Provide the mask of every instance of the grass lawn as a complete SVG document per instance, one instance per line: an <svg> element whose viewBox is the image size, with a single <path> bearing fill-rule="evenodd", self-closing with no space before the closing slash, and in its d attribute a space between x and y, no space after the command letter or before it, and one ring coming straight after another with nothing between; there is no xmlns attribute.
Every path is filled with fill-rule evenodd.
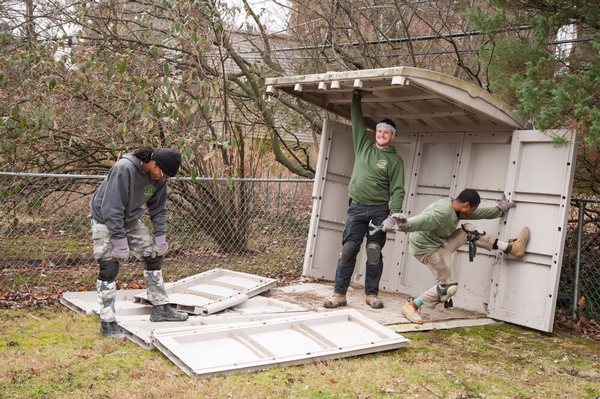
<svg viewBox="0 0 600 399"><path fill-rule="evenodd" d="M100 337L98 318L83 317L61 306L52 306L41 309L0 310L0 398L322 398L597 398L600 394L600 345L597 341L572 335L567 330L547 334L503 323L488 326L403 334L412 341L406 348L388 352L222 377L189 377L159 352L146 350L127 340L118 341Z"/></svg>

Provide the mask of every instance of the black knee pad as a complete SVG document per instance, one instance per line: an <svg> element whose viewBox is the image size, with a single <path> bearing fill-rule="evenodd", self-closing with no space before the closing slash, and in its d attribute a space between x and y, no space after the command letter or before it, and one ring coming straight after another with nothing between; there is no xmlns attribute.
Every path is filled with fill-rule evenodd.
<svg viewBox="0 0 600 399"><path fill-rule="evenodd" d="M343 244L342 253L342 258L346 260L350 260L358 254L359 250L360 249L358 245L352 241L347 241Z"/></svg>
<svg viewBox="0 0 600 399"><path fill-rule="evenodd" d="M119 262L112 260L105 261L107 260L99 260L100 269L98 279L102 281L109 282L113 282L117 276L119 268Z"/></svg>
<svg viewBox="0 0 600 399"><path fill-rule="evenodd" d="M373 267L378 265L381 258L381 247L379 243L372 241L373 242L368 242L366 247L367 257L367 265L369 266L373 266Z"/></svg>
<svg viewBox="0 0 600 399"><path fill-rule="evenodd" d="M152 271L161 270L163 261L163 257L161 256L158 256L154 257L143 257L144 264L145 266L145 270Z"/></svg>

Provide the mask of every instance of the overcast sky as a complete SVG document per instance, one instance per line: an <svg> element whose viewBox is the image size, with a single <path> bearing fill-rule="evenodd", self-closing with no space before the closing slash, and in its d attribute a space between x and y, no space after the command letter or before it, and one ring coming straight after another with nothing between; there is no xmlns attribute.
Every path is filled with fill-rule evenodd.
<svg viewBox="0 0 600 399"><path fill-rule="evenodd" d="M280 0L276 1L270 0L248 0L248 2L252 7L256 14L259 15L261 20L269 32L274 33L282 30L286 28L287 20L289 16L289 0ZM254 21L243 12L239 13L235 22L236 26L239 26L247 22L255 26ZM226 4L231 5L236 5L243 11L243 5L241 0L225 0Z"/></svg>

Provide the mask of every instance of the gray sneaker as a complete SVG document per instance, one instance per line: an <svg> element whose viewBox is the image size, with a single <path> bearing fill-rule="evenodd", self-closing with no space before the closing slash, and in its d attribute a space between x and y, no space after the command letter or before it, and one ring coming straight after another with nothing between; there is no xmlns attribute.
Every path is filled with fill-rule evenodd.
<svg viewBox="0 0 600 399"><path fill-rule="evenodd" d="M170 321L184 321L188 319L188 314L184 312L179 312L175 310L168 304L158 305L153 306L151 313L150 320L151 322Z"/></svg>
<svg viewBox="0 0 600 399"><path fill-rule="evenodd" d="M342 306L346 306L347 304L346 296L343 294L334 293L334 294L331 299L329 299L325 300L323 306L326 308L337 308Z"/></svg>
<svg viewBox="0 0 600 399"><path fill-rule="evenodd" d="M109 322L103 322L102 320L100 330L101 334L107 337L115 339L121 339L126 337L119 329L115 321Z"/></svg>

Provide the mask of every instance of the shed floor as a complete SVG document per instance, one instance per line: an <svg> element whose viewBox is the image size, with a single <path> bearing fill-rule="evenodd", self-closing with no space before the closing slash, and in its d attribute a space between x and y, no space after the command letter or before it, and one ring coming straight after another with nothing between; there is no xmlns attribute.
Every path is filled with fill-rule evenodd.
<svg viewBox="0 0 600 399"><path fill-rule="evenodd" d="M365 294L362 286L351 286L347 293L348 307L355 309L369 318L398 332L452 328L496 323L484 314L455 307L448 309L439 306L434 309L422 308L422 316L426 322L422 325L413 324L402 315L401 308L407 299L407 295L398 293L380 292L379 297L384 303L384 309L373 309L365 303ZM331 296L333 292L333 282L303 282L296 284L273 288L262 295L301 305L308 310L323 312L330 310L323 307L323 301Z"/></svg>

